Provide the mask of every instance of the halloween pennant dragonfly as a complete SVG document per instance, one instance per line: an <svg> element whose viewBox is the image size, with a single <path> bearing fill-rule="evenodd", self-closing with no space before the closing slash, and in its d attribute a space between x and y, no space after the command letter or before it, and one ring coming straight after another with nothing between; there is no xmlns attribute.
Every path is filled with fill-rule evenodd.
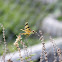
<svg viewBox="0 0 62 62"><path fill-rule="evenodd" d="M31 30L29 26L28 27L28 22L25 23L25 28L23 29L19 29L21 30L25 32L26 33L21 33L21 35L28 35L29 37L30 34L34 34L35 31L33 30L32 32Z"/></svg>

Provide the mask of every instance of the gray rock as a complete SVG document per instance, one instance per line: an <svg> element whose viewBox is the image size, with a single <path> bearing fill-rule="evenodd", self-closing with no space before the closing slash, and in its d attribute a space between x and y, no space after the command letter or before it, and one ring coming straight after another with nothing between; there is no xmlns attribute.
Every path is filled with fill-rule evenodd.
<svg viewBox="0 0 62 62"><path fill-rule="evenodd" d="M62 22L59 22L59 21L55 19L54 15L50 15L44 19L42 23L42 28L41 29L45 32L53 36L55 36L59 37L60 36L61 38L62 34Z"/></svg>
<svg viewBox="0 0 62 62"><path fill-rule="evenodd" d="M29 51L32 51L32 54L36 54L32 57L32 60L38 60L40 58L40 55L42 50L42 44L41 43L37 45L28 48ZM52 62L53 59L55 59L53 58L53 47L50 41L49 41L45 44L46 50L48 54L48 60L49 62ZM19 53L18 52L11 53L6 55L6 58L5 59L6 59L6 62L7 62L7 60L11 58L11 59L13 62L20 62L20 60L17 61L17 59L19 59ZM57 45L57 47L60 47L62 51L62 38L55 39L55 41ZM25 57L24 50L23 49L21 50L21 54L23 58ZM0 62L3 62L2 56L0 57ZM50 54L49 51L51 51ZM32 49L32 50L31 50ZM14 53L15 53L15 54ZM52 55L52 56L51 56ZM12 57L12 58L11 57ZM51 61L50 61L51 60Z"/></svg>

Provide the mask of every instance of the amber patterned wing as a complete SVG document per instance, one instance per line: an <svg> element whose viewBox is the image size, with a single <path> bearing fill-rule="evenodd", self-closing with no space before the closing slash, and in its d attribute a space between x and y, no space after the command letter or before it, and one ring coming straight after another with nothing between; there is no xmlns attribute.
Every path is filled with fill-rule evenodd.
<svg viewBox="0 0 62 62"><path fill-rule="evenodd" d="M30 33L31 31L30 27L29 26L27 21L25 24L25 28L24 28L26 33Z"/></svg>
<svg viewBox="0 0 62 62"><path fill-rule="evenodd" d="M24 30L22 29L20 29L26 33L21 33L21 35L30 35L31 34L31 30L29 26L28 27L28 22L27 23L26 21Z"/></svg>

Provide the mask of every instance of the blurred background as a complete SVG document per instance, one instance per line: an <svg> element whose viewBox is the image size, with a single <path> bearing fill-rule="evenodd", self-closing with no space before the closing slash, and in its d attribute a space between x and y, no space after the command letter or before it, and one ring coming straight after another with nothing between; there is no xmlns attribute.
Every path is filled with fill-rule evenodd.
<svg viewBox="0 0 62 62"><path fill-rule="evenodd" d="M16 39L16 34L17 36L20 32L21 33L23 32L19 30L22 29L24 29L25 23L26 22L30 23L29 24L29 28L30 26L31 30L36 30L34 31L39 32L39 30L41 30L45 38L45 40L49 40L47 39L51 36L55 38L61 37L62 35L62 21L61 23L62 19L62 0L0 0L0 24L4 24L3 25L5 29L5 32L6 40L8 48L12 48L8 51L12 52L16 50L16 49L13 44ZM22 36L22 37L24 41L29 41L29 45L34 45L39 43L42 41L40 41L38 36L36 35L38 34L34 34L34 35L29 36L27 40L24 40L25 38L25 36ZM1 45L0 48L1 52L0 50L0 56L3 52L3 47L2 49L3 39L2 29L0 26L0 41Z"/></svg>

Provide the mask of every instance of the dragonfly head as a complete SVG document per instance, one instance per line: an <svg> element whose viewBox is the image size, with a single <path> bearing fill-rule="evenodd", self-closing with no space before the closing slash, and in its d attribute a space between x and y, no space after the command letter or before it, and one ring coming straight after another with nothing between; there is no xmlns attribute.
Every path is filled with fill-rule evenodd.
<svg viewBox="0 0 62 62"><path fill-rule="evenodd" d="M33 30L32 33L33 34L36 32Z"/></svg>

